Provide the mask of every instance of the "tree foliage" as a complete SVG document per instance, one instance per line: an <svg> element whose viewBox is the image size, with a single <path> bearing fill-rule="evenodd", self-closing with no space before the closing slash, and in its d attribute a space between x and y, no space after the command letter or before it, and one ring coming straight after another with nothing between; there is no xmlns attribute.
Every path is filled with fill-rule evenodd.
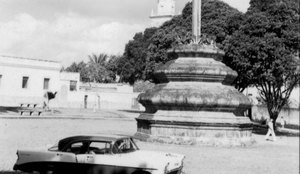
<svg viewBox="0 0 300 174"><path fill-rule="evenodd" d="M105 67L108 61L109 56L106 54L102 53L98 55L94 54L88 56L89 58L89 64L97 64L102 66Z"/></svg>
<svg viewBox="0 0 300 174"><path fill-rule="evenodd" d="M89 60L88 64L82 61L78 63L74 62L68 67L64 71L71 72L79 72L80 74L81 81L86 82L87 82L110 83L115 82L116 76L116 72L117 70L116 65L119 58L119 56L114 56L116 55L110 56L106 54L102 53L98 55L94 54L88 56Z"/></svg>
<svg viewBox="0 0 300 174"><path fill-rule="evenodd" d="M192 3L187 3L183 10L181 15L176 16L171 19L158 28L148 28L142 33L137 33L131 41L126 46L124 54L120 62L118 73L121 77L121 80L125 82L133 83L138 80L153 80L152 74L157 66L177 57L172 56L168 57L167 54L167 50L181 43L188 43L192 37ZM241 19L242 13L221 1L215 0L202 0L202 30L203 34L214 37L218 45L222 47L224 41L228 34L232 34Z"/></svg>
<svg viewBox="0 0 300 174"><path fill-rule="evenodd" d="M86 63L82 61L78 63L74 62L68 67L63 71L70 72L79 72L80 74L80 81L85 82L89 82L88 67Z"/></svg>
<svg viewBox="0 0 300 174"><path fill-rule="evenodd" d="M252 84L257 87L261 95L261 97L267 105L268 110L270 117L276 120L280 111L287 102L292 90L296 86L300 79L299 72L299 68L297 71L297 64L299 65L299 51L300 46L299 41L300 37L299 18L299 7L293 5L293 1L284 1L268 0L268 3L262 0L252 0L248 12L244 15L244 19L239 28L232 36L227 38L224 50L226 54L224 59L227 65L237 71L239 75L235 83L237 88L241 90Z"/></svg>
<svg viewBox="0 0 300 174"><path fill-rule="evenodd" d="M118 62L117 68L118 66L117 74L121 76L121 81L128 82L132 85L136 80L141 79L145 79L145 72L144 72L146 65L146 60L148 49L153 33L155 33L157 29L155 28L147 28L144 32L136 33L133 39L126 44L124 53L120 60Z"/></svg>

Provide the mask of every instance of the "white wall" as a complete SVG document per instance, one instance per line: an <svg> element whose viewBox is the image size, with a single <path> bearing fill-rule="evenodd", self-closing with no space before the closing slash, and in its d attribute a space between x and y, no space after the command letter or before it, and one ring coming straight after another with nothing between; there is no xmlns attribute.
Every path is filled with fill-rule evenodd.
<svg viewBox="0 0 300 174"><path fill-rule="evenodd" d="M154 27L158 27L162 25L165 22L171 19L172 19L173 16L175 16L175 0L159 0L157 6L157 13L153 13L155 12L153 10L150 16L151 22L151 26Z"/></svg>
<svg viewBox="0 0 300 174"><path fill-rule="evenodd" d="M137 109L143 106L136 104L135 99L138 95L138 93L133 93L133 87L125 84L83 84L86 86L92 88L80 88L79 78L80 79L79 73L60 72L61 65L57 62L21 58L11 57L0 57L0 75L2 75L0 86L0 106L18 106L22 103L37 103L42 108L44 99L43 95L47 91L58 92L55 99L51 100L49 104L51 108L84 108L85 103L84 102L85 96L87 96L87 108L92 109ZM25 89L22 88L23 75L29 77L28 83L28 87ZM70 91L70 81L77 81L76 91ZM44 78L50 78L49 88L48 90L44 90Z"/></svg>
<svg viewBox="0 0 300 174"><path fill-rule="evenodd" d="M80 91L69 91L67 83L61 87L66 89L61 89L61 94L54 100L50 102L50 107L67 108L84 108L85 103L84 102L85 96L87 96L87 109L97 109L95 110L103 109L110 109L127 110L132 109L143 110L144 108L139 104L135 101L139 93L133 93L133 87L125 84L119 84L115 83L111 84L103 84L95 83L87 84L89 83L81 84ZM60 95L64 92L67 95Z"/></svg>
<svg viewBox="0 0 300 174"><path fill-rule="evenodd" d="M300 91L299 87L296 87L292 92L289 99L290 103L289 106L292 108L298 108L299 106L300 95L299 92ZM256 97L260 97L259 96L258 90L254 87L249 88L245 89L243 93L247 96L248 94L252 94L251 99L252 99L254 103L252 104L257 105L258 103L256 99Z"/></svg>
<svg viewBox="0 0 300 174"><path fill-rule="evenodd" d="M57 62L46 61L30 59L18 58L4 57L0 57L0 75L2 75L0 90L0 105L5 106L16 106L23 102L33 103L34 102L42 102L45 91L43 88L44 82L44 78L48 78L50 79L48 91L57 91L60 85L59 82L59 76L60 64ZM27 88L22 88L22 82L24 76L29 77L28 82Z"/></svg>
<svg viewBox="0 0 300 174"><path fill-rule="evenodd" d="M300 124L299 119L300 110L298 109L283 108L280 113L276 121L276 122L280 123L281 118L282 116L286 123L286 124L297 125L299 125ZM265 119L269 118L269 114L267 108L264 106L253 106L252 109L252 119L255 121L261 122L263 120L267 120Z"/></svg>
<svg viewBox="0 0 300 174"><path fill-rule="evenodd" d="M157 15L170 15L174 16L175 14L175 0L159 0L158 4L157 5Z"/></svg>

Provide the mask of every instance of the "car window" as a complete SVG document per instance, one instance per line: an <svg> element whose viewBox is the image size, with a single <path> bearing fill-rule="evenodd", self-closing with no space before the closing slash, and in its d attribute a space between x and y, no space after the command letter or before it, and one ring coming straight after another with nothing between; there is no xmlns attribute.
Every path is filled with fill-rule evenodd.
<svg viewBox="0 0 300 174"><path fill-rule="evenodd" d="M71 144L71 148L78 148L82 147L83 143L82 142L79 142Z"/></svg>
<svg viewBox="0 0 300 174"><path fill-rule="evenodd" d="M66 152L69 152L77 154L84 154L88 153L88 150L90 142L77 142L73 143L70 145L69 146L66 150Z"/></svg>
<svg viewBox="0 0 300 174"><path fill-rule="evenodd" d="M138 149L134 143L133 143L131 139L124 139L116 141L113 147L113 153L125 153L134 151Z"/></svg>
<svg viewBox="0 0 300 174"><path fill-rule="evenodd" d="M110 143L106 142L91 142L90 146L89 147L89 153L92 154L109 154L110 152Z"/></svg>

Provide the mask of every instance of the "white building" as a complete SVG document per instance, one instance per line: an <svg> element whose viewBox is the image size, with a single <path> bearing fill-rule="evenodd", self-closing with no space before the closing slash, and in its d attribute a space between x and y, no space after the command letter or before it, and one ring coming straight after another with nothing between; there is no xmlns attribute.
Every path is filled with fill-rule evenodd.
<svg viewBox="0 0 300 174"><path fill-rule="evenodd" d="M139 94L140 93L134 93L133 91L133 87L127 84L113 83L109 84L89 83L81 83L80 88L81 98L84 100L82 108L105 109L143 109L143 108L136 100Z"/></svg>
<svg viewBox="0 0 300 174"><path fill-rule="evenodd" d="M68 98L68 96L75 92L79 90L79 84L80 80L79 73L72 73L60 72L61 66L59 62L44 60L16 57L4 56L0 56L0 106L18 106L22 103L34 103L42 107L44 99L44 94L49 91L58 93L55 99L55 103L68 103L71 99Z"/></svg>
<svg viewBox="0 0 300 174"><path fill-rule="evenodd" d="M41 60L24 58L3 56L0 56L0 106L15 106L22 102L39 103L42 101L45 91L58 91L60 84L59 77L60 79L60 72L61 66L58 62Z"/></svg>
<svg viewBox="0 0 300 174"><path fill-rule="evenodd" d="M152 10L150 17L151 21L151 26L154 27L158 27L162 25L165 22L171 19L172 19L173 16L175 16L175 0L158 0L157 7L157 11L156 13Z"/></svg>
<svg viewBox="0 0 300 174"><path fill-rule="evenodd" d="M49 102L50 108L78 108L101 109L137 109L141 106L137 103L136 99L139 93L133 93L133 87L126 84L102 84L90 83L82 84L80 81L80 77L79 73L64 72L60 72L61 66L59 62L43 60L23 58L18 57L0 56L0 106L20 106L20 104L37 104L39 108L43 106L44 98L44 94L49 91L57 93L56 97Z"/></svg>

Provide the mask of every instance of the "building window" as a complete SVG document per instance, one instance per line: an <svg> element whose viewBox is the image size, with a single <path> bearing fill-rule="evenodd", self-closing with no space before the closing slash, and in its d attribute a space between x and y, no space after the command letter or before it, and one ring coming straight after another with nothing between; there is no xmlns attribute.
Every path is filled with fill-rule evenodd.
<svg viewBox="0 0 300 174"><path fill-rule="evenodd" d="M23 76L22 84L22 88L25 88L23 89L28 88L28 83L29 77Z"/></svg>
<svg viewBox="0 0 300 174"><path fill-rule="evenodd" d="M44 78L44 83L43 88L44 90L48 90L49 89L49 85L50 79L48 78Z"/></svg>
<svg viewBox="0 0 300 174"><path fill-rule="evenodd" d="M2 75L0 73L0 87L1 87Z"/></svg>
<svg viewBox="0 0 300 174"><path fill-rule="evenodd" d="M76 91L77 89L77 81L72 81L71 79L70 84L70 91Z"/></svg>

